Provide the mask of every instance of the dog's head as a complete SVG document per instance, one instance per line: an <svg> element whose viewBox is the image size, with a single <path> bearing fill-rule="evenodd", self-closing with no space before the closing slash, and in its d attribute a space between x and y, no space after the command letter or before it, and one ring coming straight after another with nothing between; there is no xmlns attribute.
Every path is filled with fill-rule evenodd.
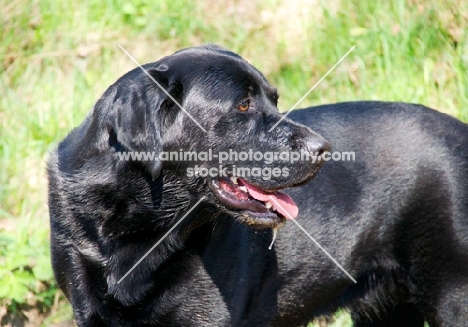
<svg viewBox="0 0 468 327"><path fill-rule="evenodd" d="M284 188L302 185L314 177L322 163L319 156L330 147L325 140L305 126L298 124L279 114L277 107L278 94L261 73L239 56L217 46L205 46L182 50L157 62L145 65L126 74L110 87L96 105L91 120L102 133L99 137L101 151L109 150L120 156L114 156L121 175L129 176L131 169L142 169L149 177L151 191L161 194L152 197L159 199L153 205L172 209L171 213L179 213L204 196L204 203L211 211L226 212L243 222L255 227L276 227L289 218L294 218L297 213L297 207L290 197L279 191ZM173 207L164 200L170 197Z"/></svg>

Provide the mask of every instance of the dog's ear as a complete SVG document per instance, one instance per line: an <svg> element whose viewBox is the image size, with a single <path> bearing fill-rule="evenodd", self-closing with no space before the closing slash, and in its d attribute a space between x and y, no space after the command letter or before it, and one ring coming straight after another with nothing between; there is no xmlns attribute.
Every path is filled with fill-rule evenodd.
<svg viewBox="0 0 468 327"><path fill-rule="evenodd" d="M167 65L160 64L155 67L146 69L138 74L134 74L130 80L124 79L114 85L116 88L113 100L111 113L107 122L107 129L109 137L109 145L117 151L127 151L144 153L148 154L140 156L141 163L148 171L154 180L159 176L162 169L162 163L158 156L163 150L163 136L168 114L173 115L179 110L167 110L173 108L175 104L171 97L177 100L181 99L182 87L174 81Z"/></svg>

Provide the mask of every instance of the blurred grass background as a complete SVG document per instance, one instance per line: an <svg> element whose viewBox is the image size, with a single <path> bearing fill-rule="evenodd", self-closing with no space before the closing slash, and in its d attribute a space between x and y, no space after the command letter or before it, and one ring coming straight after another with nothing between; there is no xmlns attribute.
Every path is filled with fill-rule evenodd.
<svg viewBox="0 0 468 327"><path fill-rule="evenodd" d="M112 82L135 66L117 46L122 45L141 63L154 61L181 48L206 43L217 43L241 55L260 70L281 93L279 108L287 111L345 53L355 44L356 48L298 107L348 100L389 100L421 103L468 121L468 2L461 0L424 0L366 1L322 0L210 1L166 0L162 1L138 0L130 2L119 0L90 1L40 0L0 0L0 182L0 326L71 326L72 313L69 306L54 284L49 261L47 194L45 163L49 151L75 126L79 124L97 99ZM329 326L341 327L350 326L349 316L342 314ZM327 326L323 321L315 326Z"/></svg>

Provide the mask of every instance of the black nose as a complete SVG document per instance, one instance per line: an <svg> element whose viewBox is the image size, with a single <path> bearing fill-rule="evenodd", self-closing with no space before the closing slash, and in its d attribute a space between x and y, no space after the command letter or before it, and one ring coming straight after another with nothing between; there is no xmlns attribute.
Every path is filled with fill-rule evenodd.
<svg viewBox="0 0 468 327"><path fill-rule="evenodd" d="M331 147L331 145L328 141L321 137L317 135L318 136L309 137L306 142L306 147L309 153L315 156L319 156L326 152L330 151Z"/></svg>

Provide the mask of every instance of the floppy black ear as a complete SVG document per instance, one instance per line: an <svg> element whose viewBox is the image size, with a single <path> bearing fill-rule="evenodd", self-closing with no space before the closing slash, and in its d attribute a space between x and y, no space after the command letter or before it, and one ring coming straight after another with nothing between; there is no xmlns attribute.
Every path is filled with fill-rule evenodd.
<svg viewBox="0 0 468 327"><path fill-rule="evenodd" d="M112 113L109 118L107 128L109 135L109 145L119 151L144 152L149 154L148 158L141 157L141 163L148 171L154 180L159 176L162 169L162 163L159 159L159 155L163 149L162 138L164 126L162 108L166 108L174 103L166 93L180 97L181 87L171 81L167 66L161 64L154 68L147 68L148 75L142 71L137 76L133 75L130 80L124 78L114 85L117 89L113 102Z"/></svg>

